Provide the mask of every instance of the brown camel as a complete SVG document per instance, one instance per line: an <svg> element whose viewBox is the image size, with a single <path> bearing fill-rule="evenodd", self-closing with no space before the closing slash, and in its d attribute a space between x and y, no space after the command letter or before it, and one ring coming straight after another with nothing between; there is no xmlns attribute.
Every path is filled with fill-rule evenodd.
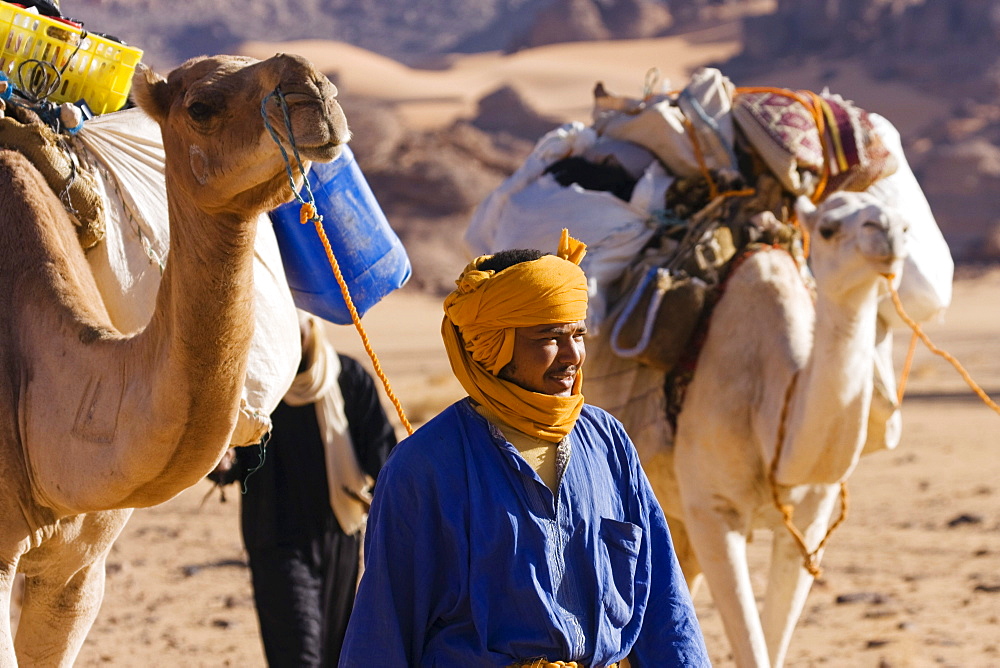
<svg viewBox="0 0 1000 668"><path fill-rule="evenodd" d="M72 666L102 600L106 555L134 508L160 504L203 478L226 452L237 417L253 327L253 254L258 215L291 198L285 163L260 114L264 98L270 126L288 142L278 89L284 97L296 146L303 160L335 160L349 134L333 85L304 59L281 53L265 61L231 56L191 59L164 79L141 67L133 82L134 99L161 127L165 150L171 249L151 321L141 332L126 336L115 330L101 301L69 215L36 168L18 152L0 152L0 481L0 666ZM16 640L12 639L9 623L11 586L18 570L26 575L24 603Z"/></svg>

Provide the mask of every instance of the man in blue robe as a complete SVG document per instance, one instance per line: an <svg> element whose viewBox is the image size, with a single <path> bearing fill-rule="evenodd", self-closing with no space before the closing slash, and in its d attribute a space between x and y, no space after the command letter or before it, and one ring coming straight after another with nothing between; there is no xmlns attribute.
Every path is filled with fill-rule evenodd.
<svg viewBox="0 0 1000 668"><path fill-rule="evenodd" d="M398 445L377 480L365 544L365 568L341 655L341 667L384 666L388 667L571 666L601 668L629 659L631 666L710 666L691 599L671 545L667 523L622 424L600 408L584 404L581 391L587 293L586 278L578 266L585 248L564 231L557 256L531 251L506 251L474 260L457 281L458 288L446 299L442 332L451 365L469 396L450 406Z"/></svg>

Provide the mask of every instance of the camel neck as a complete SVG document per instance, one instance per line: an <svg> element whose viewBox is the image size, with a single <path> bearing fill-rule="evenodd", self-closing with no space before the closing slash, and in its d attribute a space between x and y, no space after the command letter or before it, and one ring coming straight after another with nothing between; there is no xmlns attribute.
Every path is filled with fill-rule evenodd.
<svg viewBox="0 0 1000 668"><path fill-rule="evenodd" d="M848 476L857 463L863 444L873 385L877 299L877 286L872 286L869 294L847 307L821 296L817 301L812 349L808 362L800 372L788 415L788 440L778 471L778 481L782 484L832 484Z"/></svg>
<svg viewBox="0 0 1000 668"><path fill-rule="evenodd" d="M170 201L171 245L154 315L162 315L157 325L168 329L170 354L198 360L198 376L214 376L213 367L229 365L228 355L203 356L204 351L221 345L223 349L233 349L237 356L249 346L253 324L253 249L257 223L256 218L242 219L232 215L210 216L178 206ZM214 276L214 280L198 280L205 275Z"/></svg>
<svg viewBox="0 0 1000 668"><path fill-rule="evenodd" d="M137 374L162 380L153 385L149 431L163 430L177 435L178 448L162 454L164 470L127 500L128 505L143 506L161 502L177 489L196 482L189 472L211 469L220 453L208 444L226 443L237 419L249 350L254 329L253 248L257 219L239 220L232 216L197 216L191 211L180 213L171 205L171 246L152 319L146 329L135 337ZM172 411L159 411L157 406L172 406Z"/></svg>

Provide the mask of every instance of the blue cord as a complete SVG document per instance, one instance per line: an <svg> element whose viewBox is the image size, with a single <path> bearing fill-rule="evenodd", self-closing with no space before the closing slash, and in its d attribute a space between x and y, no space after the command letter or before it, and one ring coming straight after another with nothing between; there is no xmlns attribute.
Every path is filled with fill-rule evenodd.
<svg viewBox="0 0 1000 668"><path fill-rule="evenodd" d="M5 82L9 83L4 91L0 95L0 99L6 101L10 100L13 94L15 87L13 83L5 73L0 72L0 83Z"/></svg>
<svg viewBox="0 0 1000 668"><path fill-rule="evenodd" d="M294 140L294 136L286 100L279 87L274 90L261 101L261 115L266 128L274 141L278 146L284 161L291 188L296 199L303 205L308 204L312 206L312 210L316 211L314 195L312 191ZM308 201L303 198L295 187L294 176L288 154L275 130L271 125L267 115L266 106L272 97L277 97L283 114L285 127L288 135L288 140L291 147L308 196ZM315 217L310 217L311 221L322 222L323 216L317 212Z"/></svg>
<svg viewBox="0 0 1000 668"><path fill-rule="evenodd" d="M257 445L258 451L258 464L247 472L241 481L241 492L244 496L247 492L247 482L251 476L263 467L266 457L267 444L270 439L270 432L265 433L265 434Z"/></svg>

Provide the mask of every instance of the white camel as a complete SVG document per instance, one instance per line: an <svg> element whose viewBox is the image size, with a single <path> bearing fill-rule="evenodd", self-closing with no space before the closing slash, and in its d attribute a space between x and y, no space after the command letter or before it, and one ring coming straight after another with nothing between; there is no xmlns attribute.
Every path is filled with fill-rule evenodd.
<svg viewBox="0 0 1000 668"><path fill-rule="evenodd" d="M0 151L0 510L0 666L72 666L102 601L106 555L134 508L159 504L201 480L225 454L237 418L253 328L253 242L259 215L291 197L285 163L260 114L264 98L269 124L288 142L285 119L275 91L282 93L299 153L306 160L332 161L349 135L333 84L302 58L281 54L265 61L229 56L192 59L164 79L141 67L132 84L139 106L160 123L164 143L171 249L151 322L137 334L123 335L112 326L68 214L36 168L18 152ZM9 625L11 587L18 570L25 575L25 596L16 640Z"/></svg>
<svg viewBox="0 0 1000 668"><path fill-rule="evenodd" d="M829 528L841 485L853 471L865 445L873 385L877 309L886 274L898 274L902 266L905 225L899 215L867 193L836 193L816 209L800 199L800 217L811 238L810 268L815 280L815 298L792 257L779 249L754 253L734 270L714 311L678 420L675 440L662 420L651 416L650 408L663 412L662 373L615 358L600 337L589 346L587 400L608 407L626 423L667 516L684 573L693 593L704 576L719 611L739 667L781 666L813 580L801 550L777 510L774 495L789 508L807 551L816 551ZM758 614L747 561L747 541L753 529L772 528L774 537L763 613ZM622 398L629 397L632 406L625 410Z"/></svg>

